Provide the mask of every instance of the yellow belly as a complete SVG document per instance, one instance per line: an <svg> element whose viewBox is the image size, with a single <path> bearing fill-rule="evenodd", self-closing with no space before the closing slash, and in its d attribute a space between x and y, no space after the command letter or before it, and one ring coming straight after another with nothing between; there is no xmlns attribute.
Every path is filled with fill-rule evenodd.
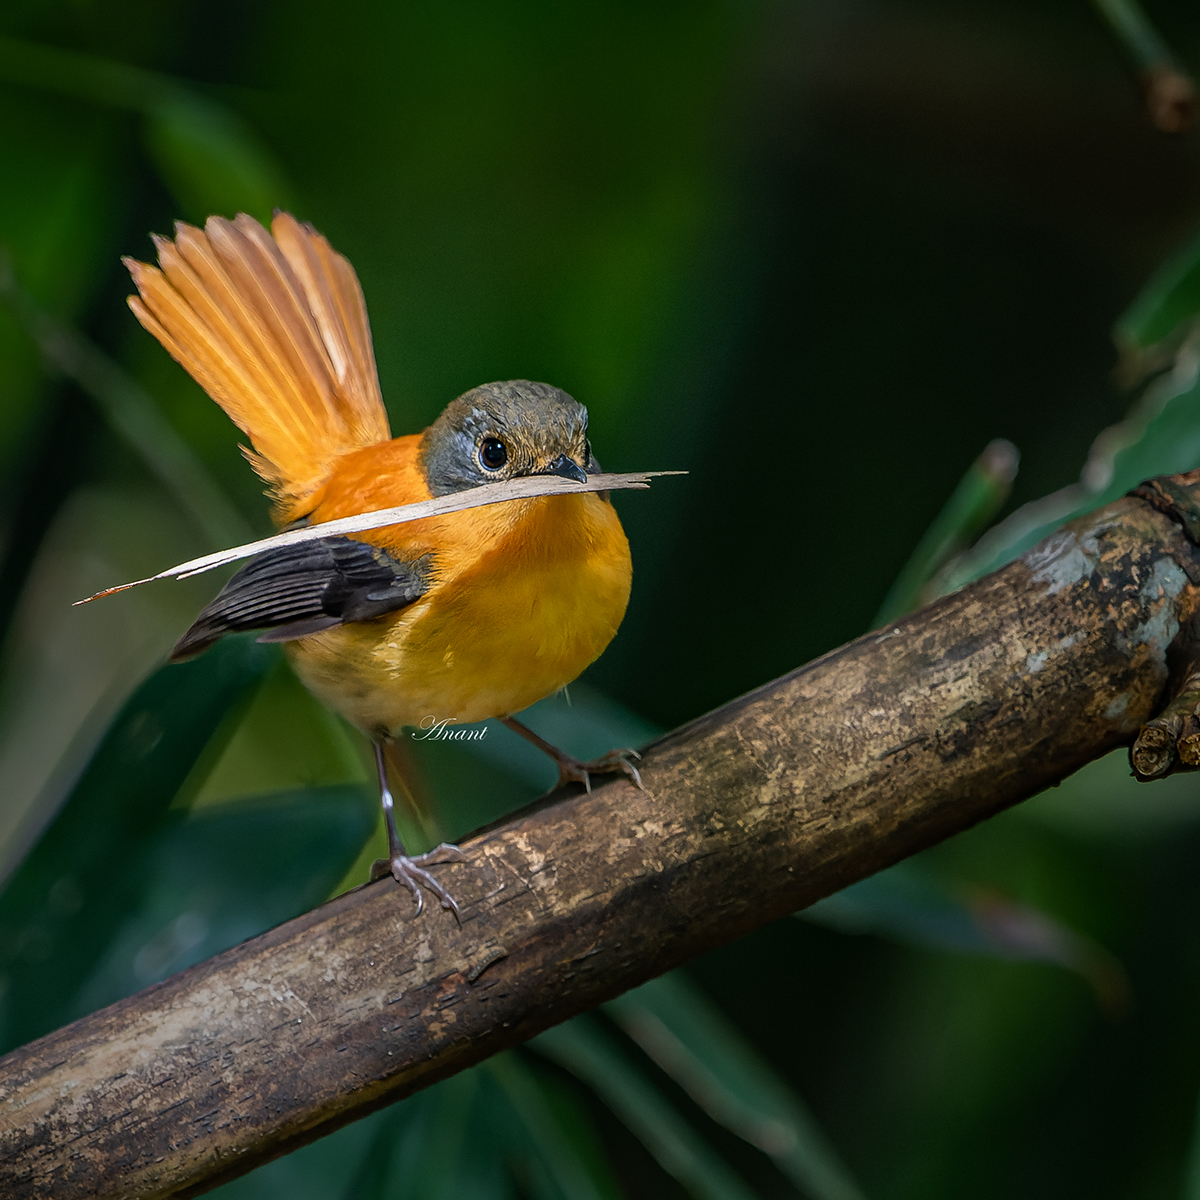
<svg viewBox="0 0 1200 1200"><path fill-rule="evenodd" d="M372 736L397 736L401 728L441 721L468 723L518 712L572 681L601 654L617 631L630 595L631 567L628 544L613 508L593 494L514 502L502 521L491 519L483 535L469 538L470 552L434 553L432 585L423 598L398 614L339 627L285 646L299 676L317 696ZM459 514L465 519L506 506Z"/></svg>

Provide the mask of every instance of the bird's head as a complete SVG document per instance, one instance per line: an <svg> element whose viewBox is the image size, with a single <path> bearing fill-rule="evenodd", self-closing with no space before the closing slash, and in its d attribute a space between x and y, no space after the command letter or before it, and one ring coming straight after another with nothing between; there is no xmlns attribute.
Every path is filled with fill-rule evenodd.
<svg viewBox="0 0 1200 1200"><path fill-rule="evenodd" d="M450 403L422 437L420 459L431 495L440 496L489 483L538 474L557 475L582 482L599 470L587 438L587 409L563 391L546 384L517 380L482 384Z"/></svg>

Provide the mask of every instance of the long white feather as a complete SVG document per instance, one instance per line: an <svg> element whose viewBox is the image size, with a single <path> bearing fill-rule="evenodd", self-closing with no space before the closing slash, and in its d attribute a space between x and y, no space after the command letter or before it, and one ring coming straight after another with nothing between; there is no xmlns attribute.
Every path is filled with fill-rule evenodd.
<svg viewBox="0 0 1200 1200"><path fill-rule="evenodd" d="M177 565L150 577L109 588L74 603L78 606L146 583L169 578L187 578L277 547L294 545L325 537L365 531L453 513L491 504L550 495L637 489L647 489L652 477L687 474L682 471L652 471L626 474L597 474L580 483L557 476L528 476L501 483L489 484L421 502L375 511L286 531L277 535L211 554Z"/></svg>

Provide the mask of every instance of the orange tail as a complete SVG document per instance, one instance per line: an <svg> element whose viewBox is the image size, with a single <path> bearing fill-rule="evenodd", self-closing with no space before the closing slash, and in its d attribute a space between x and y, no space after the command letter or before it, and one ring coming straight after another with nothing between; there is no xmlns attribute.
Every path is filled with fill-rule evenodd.
<svg viewBox="0 0 1200 1200"><path fill-rule="evenodd" d="M128 300L134 314L250 438L255 452L242 449L258 474L271 485L278 520L285 523L306 514L338 455L390 439L389 425L380 392L364 300L354 269L319 233L286 213L277 213L270 233L251 217L241 213L233 222L210 216L203 230L178 222L175 241L154 237L161 269L125 258L139 293Z"/></svg>

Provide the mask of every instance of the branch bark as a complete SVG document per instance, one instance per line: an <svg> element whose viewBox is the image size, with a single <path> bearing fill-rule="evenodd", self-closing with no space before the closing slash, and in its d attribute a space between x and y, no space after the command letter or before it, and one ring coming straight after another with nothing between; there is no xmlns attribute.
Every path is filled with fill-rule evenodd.
<svg viewBox="0 0 1200 1200"><path fill-rule="evenodd" d="M1196 610L1200 556L1173 515L1130 496L1070 526L1006 568L919 612L866 636L674 732L646 751L643 794L623 780L520 815L465 842L466 864L444 867L464 911L461 927L433 905L415 919L410 898L389 879L371 884L0 1059L0 1193L11 1198L194 1196L770 921L785 915L1050 786L1087 762L1131 740L1169 686L1168 648Z"/></svg>

